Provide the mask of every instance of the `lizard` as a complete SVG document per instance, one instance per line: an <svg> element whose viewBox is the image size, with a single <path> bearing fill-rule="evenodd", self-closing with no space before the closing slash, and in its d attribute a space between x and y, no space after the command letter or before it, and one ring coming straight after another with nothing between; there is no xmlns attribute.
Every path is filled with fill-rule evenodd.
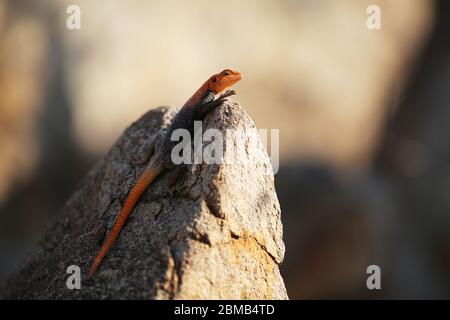
<svg viewBox="0 0 450 320"><path fill-rule="evenodd" d="M235 94L235 90L227 90L216 99L215 96L239 81L242 77L241 73L230 69L226 69L221 72L210 77L186 102L174 117L165 134L163 134L161 147L157 151L154 143L146 158L149 160L143 172L130 190L119 213L116 218L113 226L102 245L89 270L88 279L91 279L101 264L105 256L116 240L124 226L127 219L134 209L138 201L141 196L155 179L164 171L174 169L175 165L171 159L172 148L177 142L171 140L171 136L174 130L181 128L186 129L192 134L193 131L194 121L203 119L207 113L220 105L229 97Z"/></svg>

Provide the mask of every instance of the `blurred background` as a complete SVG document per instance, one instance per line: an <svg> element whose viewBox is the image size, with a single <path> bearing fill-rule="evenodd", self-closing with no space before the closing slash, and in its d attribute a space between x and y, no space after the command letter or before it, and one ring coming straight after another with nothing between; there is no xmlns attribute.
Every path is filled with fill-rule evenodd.
<svg viewBox="0 0 450 320"><path fill-rule="evenodd" d="M164 105L180 106L207 77L225 68L239 69L246 77L236 88L239 93L234 99L244 106L259 128L280 128L280 169L275 178L283 217L286 257L281 269L291 299L320 298L450 298L450 18L450 1L378 0L191 1L45 0L0 0L0 286L42 235L51 219L57 214L80 180L120 135L126 127L149 109ZM379 265L382 273L381 290L368 290L366 268L371 264ZM81 30L66 28L67 6L77 4L81 10ZM369 30L366 25L368 5L378 5L381 10L381 30Z"/></svg>

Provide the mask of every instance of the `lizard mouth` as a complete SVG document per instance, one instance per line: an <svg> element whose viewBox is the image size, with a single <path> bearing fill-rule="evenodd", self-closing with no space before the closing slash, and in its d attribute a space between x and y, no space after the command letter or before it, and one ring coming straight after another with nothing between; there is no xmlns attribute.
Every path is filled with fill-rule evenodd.
<svg viewBox="0 0 450 320"><path fill-rule="evenodd" d="M230 81L233 85L234 84L242 79L242 74L238 72L235 72L237 73L231 76L230 77Z"/></svg>
<svg viewBox="0 0 450 320"><path fill-rule="evenodd" d="M227 82L227 86L225 87L229 87L233 85L242 79L243 76L242 75L240 72L234 72L234 73L228 76L226 82ZM224 87L223 89L225 89Z"/></svg>

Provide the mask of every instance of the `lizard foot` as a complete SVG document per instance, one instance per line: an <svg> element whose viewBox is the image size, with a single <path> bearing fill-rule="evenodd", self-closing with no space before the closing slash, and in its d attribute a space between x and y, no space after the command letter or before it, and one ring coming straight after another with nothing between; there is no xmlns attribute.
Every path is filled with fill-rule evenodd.
<svg viewBox="0 0 450 320"><path fill-rule="evenodd" d="M158 135L155 139L150 145L148 149L146 149L141 157L142 158L134 159L132 160L133 164L139 165L143 165L148 163L157 152L160 149L161 141L162 140L160 135Z"/></svg>
<svg viewBox="0 0 450 320"><path fill-rule="evenodd" d="M145 151L142 157L138 158L132 160L132 163L136 165L143 165L145 164L151 159L155 152L154 144L152 144L150 148Z"/></svg>
<svg viewBox="0 0 450 320"><path fill-rule="evenodd" d="M168 177L168 184L171 188L175 186L179 180L181 175L182 176L185 173L186 169L187 168L183 165L177 165L173 170L169 172Z"/></svg>
<svg viewBox="0 0 450 320"><path fill-rule="evenodd" d="M218 100L222 101L231 96L236 94L235 90L226 90L224 93L219 96Z"/></svg>

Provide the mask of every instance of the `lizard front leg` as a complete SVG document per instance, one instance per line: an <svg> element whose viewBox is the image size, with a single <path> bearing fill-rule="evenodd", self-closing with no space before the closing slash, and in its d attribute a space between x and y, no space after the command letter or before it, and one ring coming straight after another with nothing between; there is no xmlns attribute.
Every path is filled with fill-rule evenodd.
<svg viewBox="0 0 450 320"><path fill-rule="evenodd" d="M202 104L202 103L196 106L198 113L199 118L203 118L206 114L220 105L229 97L236 94L237 93L233 90L227 90L216 99Z"/></svg>

